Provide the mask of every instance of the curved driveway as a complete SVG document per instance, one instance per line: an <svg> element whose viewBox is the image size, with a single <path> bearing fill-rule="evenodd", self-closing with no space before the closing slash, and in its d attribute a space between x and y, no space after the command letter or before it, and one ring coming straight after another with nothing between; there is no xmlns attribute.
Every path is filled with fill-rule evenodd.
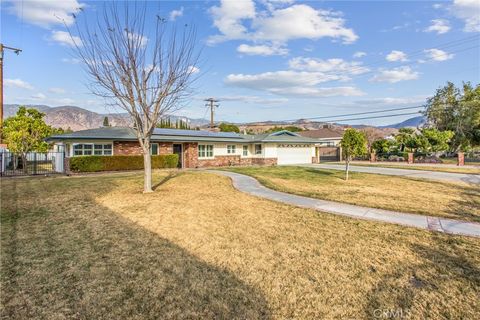
<svg viewBox="0 0 480 320"><path fill-rule="evenodd" d="M232 178L233 186L240 191L256 196L292 205L340 215L362 219L378 221L403 225L434 231L478 237L480 237L480 224L476 223L450 219L418 215L365 207L311 198L280 192L265 187L252 177L227 171L207 170L207 171Z"/></svg>
<svg viewBox="0 0 480 320"><path fill-rule="evenodd" d="M398 168L371 167L350 165L350 171L356 172L376 174L397 176L401 176L411 178L420 178L440 181L453 182L458 182L480 184L480 175L475 174L453 173L441 172L422 170L417 170ZM308 164L306 165L299 165L297 166L308 167L316 169L320 169L345 170L345 166L336 164Z"/></svg>

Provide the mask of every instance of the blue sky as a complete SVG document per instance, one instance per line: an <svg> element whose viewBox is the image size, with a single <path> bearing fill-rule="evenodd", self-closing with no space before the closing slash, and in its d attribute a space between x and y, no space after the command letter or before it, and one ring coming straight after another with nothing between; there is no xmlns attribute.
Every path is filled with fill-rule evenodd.
<svg viewBox="0 0 480 320"><path fill-rule="evenodd" d="M198 45L204 47L194 96L178 114L196 118L209 117L201 99L212 96L222 100L216 116L220 119L235 122L248 121L277 120L325 116L420 105L439 87L451 80L459 85L463 81L480 82L480 0L434 1L319 1L267 0L255 1L240 0L236 1L148 1L149 12L164 17L172 24L194 24L198 30ZM100 1L69 0L65 1L1 1L1 42L6 45L23 48L23 52L18 56L11 52L5 53L5 103L44 104L52 106L75 105L101 113L115 111L105 107L105 102L90 94L86 86L88 79L81 66L73 59L71 43L61 19L68 24L73 22L72 13L94 16L102 5ZM412 117L407 116L349 122L354 123L386 124Z"/></svg>

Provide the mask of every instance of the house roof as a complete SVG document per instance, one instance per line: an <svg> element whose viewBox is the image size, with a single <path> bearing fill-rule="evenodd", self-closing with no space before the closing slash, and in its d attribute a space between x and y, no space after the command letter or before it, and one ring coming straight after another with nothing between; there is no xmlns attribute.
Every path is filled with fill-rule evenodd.
<svg viewBox="0 0 480 320"><path fill-rule="evenodd" d="M243 143L267 142L278 143L315 143L315 140L305 137L299 135L285 130L268 134L250 135L245 135L232 132L215 132L195 130L187 130L156 128L153 133L151 140L156 141L191 142L220 142ZM135 132L132 128L122 127L103 127L101 128L91 129L58 135L53 135L46 139L49 141L88 140L105 140L128 141L133 141L137 140Z"/></svg>
<svg viewBox="0 0 480 320"><path fill-rule="evenodd" d="M319 128L321 129L303 131L299 132L300 135L306 137L317 139L321 139L336 138L341 139L343 136L343 132L329 128Z"/></svg>

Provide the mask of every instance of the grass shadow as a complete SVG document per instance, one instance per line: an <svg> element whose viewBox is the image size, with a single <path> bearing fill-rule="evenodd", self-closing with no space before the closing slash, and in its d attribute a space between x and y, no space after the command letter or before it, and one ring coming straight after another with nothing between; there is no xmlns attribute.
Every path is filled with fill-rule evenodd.
<svg viewBox="0 0 480 320"><path fill-rule="evenodd" d="M455 292L453 288L457 290L459 285L480 288L480 266L471 259L470 255L480 255L480 246L467 248L463 247L460 239L449 236L449 240L442 235L432 235L434 244L423 244L413 243L409 245L418 256L421 263L410 263L400 260L395 269L382 277L375 287L367 296L367 303L364 311L366 318L378 318L378 314L392 318L392 314L403 315L399 318L431 318L430 309L424 305L435 304L441 314L440 318L450 318L473 319L480 311L480 303L476 296L464 296L461 287L459 292ZM444 299L461 297L462 303L458 302L459 307L453 310L445 308ZM425 297L432 297L439 291L446 292L445 296L432 300L424 301ZM448 313L455 312L455 317ZM465 254L465 249L470 252Z"/></svg>
<svg viewBox="0 0 480 320"><path fill-rule="evenodd" d="M473 183L467 183L467 186L461 187L462 193L461 191L462 198L451 202L450 203L447 212L453 215L459 219L463 219L480 223L480 185Z"/></svg>
<svg viewBox="0 0 480 320"><path fill-rule="evenodd" d="M164 177L157 183L152 186L152 189L155 191L157 188L166 183L170 180L177 177L182 175L183 173L184 172L176 171L170 171L166 177Z"/></svg>
<svg viewBox="0 0 480 320"><path fill-rule="evenodd" d="M65 183L61 181L54 187L48 183L31 187L21 186L16 182L10 185L10 192L2 192L1 275L2 289L0 314L2 318L17 319L42 318L123 319L190 319L197 318L220 319L249 319L270 318L270 312L265 298L260 290L242 281L232 272L201 260L173 242L143 228L95 201L99 193L110 192L116 183L88 188L85 195L73 192L72 198L61 202L42 200L25 205L21 196L26 189L36 190L28 196L38 199L55 195ZM78 187L85 188L85 184L78 178Z"/></svg>

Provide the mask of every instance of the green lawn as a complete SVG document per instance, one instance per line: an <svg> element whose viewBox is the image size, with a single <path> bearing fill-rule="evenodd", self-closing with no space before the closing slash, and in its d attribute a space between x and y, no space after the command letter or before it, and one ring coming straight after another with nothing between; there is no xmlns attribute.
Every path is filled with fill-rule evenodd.
<svg viewBox="0 0 480 320"><path fill-rule="evenodd" d="M460 184L405 178L401 177L351 172L349 181L344 180L344 171L288 166L278 167L237 167L228 170L253 176L266 186L276 190L310 197L364 206L404 212L421 214L480 222L480 188L476 185Z"/></svg>
<svg viewBox="0 0 480 320"><path fill-rule="evenodd" d="M142 194L142 173L126 173L80 177L1 179L1 277L0 316L6 319L311 319L372 319L385 310L406 315L413 319L475 319L480 313L480 239L446 235L393 225L352 219L276 203L238 192L227 178L204 172L157 171L154 176L155 193Z"/></svg>

